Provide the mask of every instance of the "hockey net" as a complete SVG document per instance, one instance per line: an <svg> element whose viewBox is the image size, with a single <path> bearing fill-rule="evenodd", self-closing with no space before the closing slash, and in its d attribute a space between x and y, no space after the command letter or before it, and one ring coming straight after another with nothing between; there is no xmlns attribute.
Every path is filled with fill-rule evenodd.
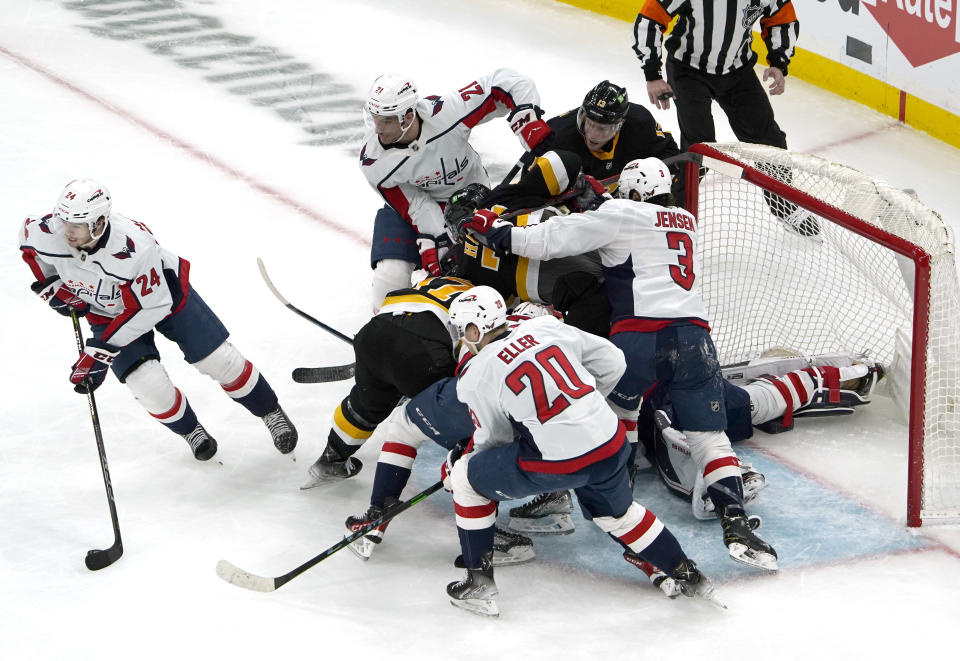
<svg viewBox="0 0 960 661"><path fill-rule="evenodd" d="M915 527L928 520L960 518L960 290L953 252L952 234L939 215L913 196L848 167L816 157L758 145L737 143L693 146L690 151L739 166L709 168L698 185L698 167L688 166L686 208L696 210L701 230L699 263L702 290L722 365L751 360L776 347L803 356L844 350L863 355L887 368L891 393L908 415L909 450L907 523Z"/></svg>

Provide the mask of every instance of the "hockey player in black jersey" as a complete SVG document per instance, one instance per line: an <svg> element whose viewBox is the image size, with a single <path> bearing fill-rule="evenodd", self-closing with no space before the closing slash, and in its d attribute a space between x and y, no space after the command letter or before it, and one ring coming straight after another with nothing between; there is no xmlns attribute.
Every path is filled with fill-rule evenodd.
<svg viewBox="0 0 960 661"><path fill-rule="evenodd" d="M402 397L412 397L440 379L453 375L456 367L451 333L448 327L448 310L453 299L473 285L460 279L439 277L425 279L413 287L390 292L383 301L380 312L364 325L354 338L356 364L355 383L349 394L335 410L326 446L321 456L309 469L310 479L302 488L310 488L324 482L352 477L363 468L360 460L352 456L388 416Z"/></svg>
<svg viewBox="0 0 960 661"><path fill-rule="evenodd" d="M554 149L570 151L580 157L584 173L600 179L618 176L625 164L635 159L654 156L662 160L681 153L670 132L664 131L650 111L640 105L630 102L625 88L604 80L587 93L580 107L549 119L553 140L551 145ZM681 165L671 167L674 178L673 193L679 197L683 179Z"/></svg>
<svg viewBox="0 0 960 661"><path fill-rule="evenodd" d="M477 209L494 208L517 227L537 224L555 215L584 209L595 203L603 189L595 180L591 181L582 175L579 158L571 152L551 151L536 159L515 184L503 184L491 190L479 184L473 184L453 194L444 212L447 229L460 243L454 252L455 258L448 266L451 274L474 283L493 287L511 304L518 299L551 306L562 314L567 324L605 338L609 331L609 309L598 257L593 253L543 261L507 254L497 254L470 236L457 236L460 220L471 217ZM553 206L543 206L564 193L568 196Z"/></svg>

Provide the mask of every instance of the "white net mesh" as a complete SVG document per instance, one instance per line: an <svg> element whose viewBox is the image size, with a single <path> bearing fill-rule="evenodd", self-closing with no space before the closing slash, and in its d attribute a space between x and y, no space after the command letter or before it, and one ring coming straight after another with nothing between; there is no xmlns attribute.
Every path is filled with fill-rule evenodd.
<svg viewBox="0 0 960 661"><path fill-rule="evenodd" d="M896 330L912 337L914 262L819 215L811 213L748 182L708 171L700 186L699 199L701 284L722 365L753 359L774 347L802 355L838 351L862 353L889 368L894 358ZM938 214L908 194L847 167L817 157L749 144L711 145L724 154L925 250L932 257L926 383L909 385L925 394L924 415L922 517L960 517L960 297L951 233Z"/></svg>

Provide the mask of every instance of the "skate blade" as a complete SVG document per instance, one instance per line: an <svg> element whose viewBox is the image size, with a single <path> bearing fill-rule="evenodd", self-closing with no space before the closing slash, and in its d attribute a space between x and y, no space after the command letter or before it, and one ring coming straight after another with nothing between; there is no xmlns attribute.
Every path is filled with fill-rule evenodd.
<svg viewBox="0 0 960 661"><path fill-rule="evenodd" d="M365 537L363 537L349 544L348 548L356 557L365 562L369 560L375 545L374 543Z"/></svg>
<svg viewBox="0 0 960 661"><path fill-rule="evenodd" d="M451 598L450 603L454 606L478 615L490 617L499 617L500 611L496 602L492 599L455 599Z"/></svg>
<svg viewBox="0 0 960 661"><path fill-rule="evenodd" d="M719 609L724 610L728 610L727 605L716 596L716 591L712 586L708 589L697 593L697 597L709 602L710 604Z"/></svg>
<svg viewBox="0 0 960 661"><path fill-rule="evenodd" d="M536 558L536 553L532 547L518 547L506 552L495 550L492 559L492 563L494 567L516 565L530 562Z"/></svg>
<svg viewBox="0 0 960 661"><path fill-rule="evenodd" d="M777 558L771 554L764 552L751 551L745 544L733 543L728 548L729 556L736 562L752 567L769 571L778 571Z"/></svg>
<svg viewBox="0 0 960 661"><path fill-rule="evenodd" d="M525 534L554 535L560 535L571 534L576 530L570 514L552 514L537 518L522 518L510 517L508 526L511 530Z"/></svg>

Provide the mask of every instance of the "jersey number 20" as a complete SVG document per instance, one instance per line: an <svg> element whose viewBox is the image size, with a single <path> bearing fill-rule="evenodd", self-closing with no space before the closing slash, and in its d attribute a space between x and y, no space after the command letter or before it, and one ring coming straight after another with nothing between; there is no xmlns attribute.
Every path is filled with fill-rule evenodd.
<svg viewBox="0 0 960 661"><path fill-rule="evenodd" d="M543 424L563 411L570 405L570 401L563 393L574 399L578 399L593 391L593 387L584 383L579 377L567 358L559 347L554 345L542 350L534 356L536 363L525 361L506 377L506 383L513 393L518 395L529 387L533 397L539 421ZM545 384L544 371L562 392L551 403L548 399Z"/></svg>

